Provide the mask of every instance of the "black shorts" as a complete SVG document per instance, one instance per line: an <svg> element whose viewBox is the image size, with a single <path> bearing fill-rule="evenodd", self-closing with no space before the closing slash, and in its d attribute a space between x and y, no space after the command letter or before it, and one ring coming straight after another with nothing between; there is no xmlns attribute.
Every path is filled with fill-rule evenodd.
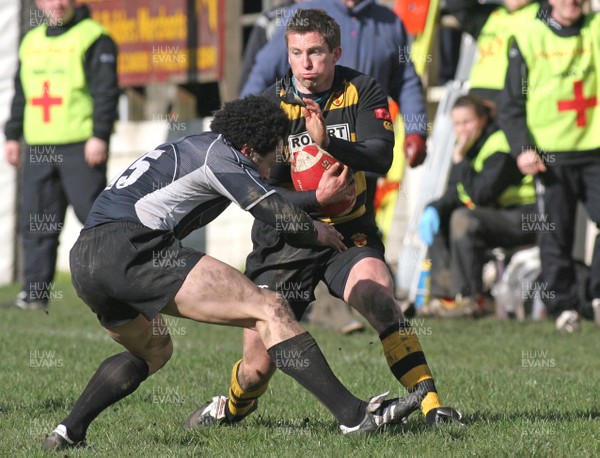
<svg viewBox="0 0 600 458"><path fill-rule="evenodd" d="M146 319L151 320L174 298L186 277L191 270L205 254L183 246L170 232L152 230L140 224L131 222L114 222L83 230L70 252L70 265L73 284L78 295L95 313L103 326L109 328L123 325L135 318L141 313Z"/></svg>
<svg viewBox="0 0 600 458"><path fill-rule="evenodd" d="M368 257L384 260L384 247L372 217L365 216L334 227L344 236L344 242L349 249L341 253L329 248L314 247L300 248L289 245L278 235L274 228L255 219L252 230L253 250L246 260L246 276L260 287L266 287L283 295L292 307L297 319L301 318L309 304L315 299L314 290L319 281L323 280L328 287L330 294L342 299L347 279L352 268L359 261Z"/></svg>

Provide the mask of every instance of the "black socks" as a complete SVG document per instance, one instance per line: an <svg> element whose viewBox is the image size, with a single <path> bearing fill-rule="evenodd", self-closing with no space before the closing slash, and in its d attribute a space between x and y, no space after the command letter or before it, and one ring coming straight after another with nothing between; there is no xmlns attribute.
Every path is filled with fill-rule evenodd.
<svg viewBox="0 0 600 458"><path fill-rule="evenodd" d="M68 417L60 423L67 428L67 434L72 441L79 442L84 439L89 425L101 412L116 402L134 392L138 387L148 376L149 369L147 363L142 359L128 352L124 352L110 357L101 363L99 367L80 396Z"/></svg>
<svg viewBox="0 0 600 458"><path fill-rule="evenodd" d="M279 369L293 378L311 393L330 410L341 425L350 427L358 425L364 418L367 404L350 393L333 373L318 345L309 333L305 332L275 345L268 349L268 353Z"/></svg>

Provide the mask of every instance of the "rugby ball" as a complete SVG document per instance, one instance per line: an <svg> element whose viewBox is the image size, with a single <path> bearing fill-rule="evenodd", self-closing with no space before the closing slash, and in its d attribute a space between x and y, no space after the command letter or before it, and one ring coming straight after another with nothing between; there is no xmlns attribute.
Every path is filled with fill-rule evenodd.
<svg viewBox="0 0 600 458"><path fill-rule="evenodd" d="M293 155L291 166L291 175L294 187L298 191L307 191L317 189L323 173L333 165L339 161L317 145L312 144L303 147ZM323 207L318 210L323 214L329 216L342 216L348 214L354 206L355 200L351 202L340 202Z"/></svg>

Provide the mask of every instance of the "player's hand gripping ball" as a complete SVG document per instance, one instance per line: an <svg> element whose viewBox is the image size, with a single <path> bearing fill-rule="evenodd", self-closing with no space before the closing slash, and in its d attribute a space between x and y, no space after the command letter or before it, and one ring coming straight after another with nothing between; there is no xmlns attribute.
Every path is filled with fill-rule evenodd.
<svg viewBox="0 0 600 458"><path fill-rule="evenodd" d="M339 161L317 145L311 144L304 147L295 153L292 159L291 166L291 175L294 186L297 191L305 191L316 190L323 175L330 167ZM355 205L356 199L350 201L344 201L328 205L318 209L323 214L329 216L342 216L348 214Z"/></svg>

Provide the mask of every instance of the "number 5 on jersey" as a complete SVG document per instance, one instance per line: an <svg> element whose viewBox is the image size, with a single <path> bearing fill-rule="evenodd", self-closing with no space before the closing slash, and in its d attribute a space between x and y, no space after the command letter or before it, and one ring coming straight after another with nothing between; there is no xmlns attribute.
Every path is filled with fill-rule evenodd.
<svg viewBox="0 0 600 458"><path fill-rule="evenodd" d="M146 159L158 159L165 150L154 150L145 154L138 159L123 172L116 177L106 186L105 190L111 189L115 184L117 189L122 189L136 182L140 177L144 173L150 168L150 164ZM127 175L125 174L130 171L132 172Z"/></svg>

